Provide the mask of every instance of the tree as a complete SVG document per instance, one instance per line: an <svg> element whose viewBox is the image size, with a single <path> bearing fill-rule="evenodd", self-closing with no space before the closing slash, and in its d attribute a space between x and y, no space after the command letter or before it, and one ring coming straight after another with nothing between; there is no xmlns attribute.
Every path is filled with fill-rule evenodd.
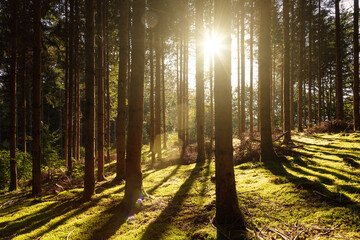
<svg viewBox="0 0 360 240"><path fill-rule="evenodd" d="M18 0L14 0L12 3L12 44L11 57L10 90L10 184L9 191L17 190L18 186L17 177L16 149L16 136L17 138L16 129L16 117L17 109L16 105L17 81L17 67L18 59L17 61L18 35Z"/></svg>
<svg viewBox="0 0 360 240"><path fill-rule="evenodd" d="M195 0L196 16L196 116L197 138L197 152L198 150L197 161L202 163L205 159L205 120L204 97L204 57L203 46L202 42L203 42L202 36L203 32L203 0Z"/></svg>
<svg viewBox="0 0 360 240"><path fill-rule="evenodd" d="M33 130L32 159L33 163L32 174L32 193L35 195L41 193L41 114L42 107L41 96L41 81L42 83L41 74L41 14L42 0L34 0L33 5L34 9L33 22L34 34L33 57L33 108L32 106L33 114L33 122L32 124Z"/></svg>
<svg viewBox="0 0 360 240"><path fill-rule="evenodd" d="M79 0L75 0L75 19L74 28L75 26L74 35L74 46L75 78L75 117L74 122L75 120L75 127L74 148L74 156L76 160L80 160L80 123L81 125L80 118L81 112L80 105L80 69L79 64L80 66L79 51L79 31L80 17Z"/></svg>
<svg viewBox="0 0 360 240"><path fill-rule="evenodd" d="M150 141L151 159L152 165L154 164L155 160L155 152L154 148L155 136L155 128L154 101L154 62L153 64L154 58L154 54L153 45L154 41L153 36L153 32L150 28L149 37L149 51L150 51L149 55L150 61L149 60L150 66L150 97L149 101L150 105ZM177 95L179 95L179 88L178 77L177 80ZM179 104L179 96L177 96L177 104ZM179 106L177 109L177 111L179 115ZM178 125L179 127L179 116L178 114ZM177 56L177 62L178 60L178 54Z"/></svg>
<svg viewBox="0 0 360 240"><path fill-rule="evenodd" d="M298 131L301 132L303 131L302 121L302 117L303 111L302 113L303 105L302 107L303 101L303 91L304 71L304 58L305 38L305 19L304 15L305 7L305 0L299 0L300 18L300 34L299 39L300 37L299 48L299 64L298 85L298 108L297 115Z"/></svg>
<svg viewBox="0 0 360 240"><path fill-rule="evenodd" d="M136 200L140 197L142 185L141 160L142 137L143 117L144 74L145 44L145 33L144 24L141 22L145 12L145 0L135 0L133 3L133 20L132 43L131 79L129 91L129 123L128 128L126 168L126 182L125 189L124 204L130 208L135 204Z"/></svg>
<svg viewBox="0 0 360 240"><path fill-rule="evenodd" d="M260 99L260 118L261 122L260 126L261 144L261 161L273 161L277 159L276 155L273 148L270 117L271 101L270 95L271 87L271 77L270 73L271 69L271 38L270 34L271 28L271 2L267 0L259 0L260 27L259 32L259 42L258 49L259 77Z"/></svg>
<svg viewBox="0 0 360 240"><path fill-rule="evenodd" d="M69 112L67 122L68 120L68 153L68 174L70 174L71 176L72 170L72 153L73 131L73 97L74 75L74 0L70 0L70 14L69 35L69 73L68 94L68 101L69 107L68 105Z"/></svg>
<svg viewBox="0 0 360 240"><path fill-rule="evenodd" d="M312 126L312 53L312 30L313 32L312 25L312 16L313 18L312 9L312 1L310 0L309 3L309 11L308 15L309 27L309 50L309 58L308 63L309 61L308 70L308 115L308 125L310 129Z"/></svg>
<svg viewBox="0 0 360 240"><path fill-rule="evenodd" d="M322 88L321 79L322 79L321 64L322 60L321 59L321 53L322 53L321 49L322 43L321 45L322 39L321 28L320 23L321 25L321 0L318 0L318 67L317 65L318 71L317 81L318 85L318 114L317 112L318 118L318 124L319 126L322 120Z"/></svg>
<svg viewBox="0 0 360 240"><path fill-rule="evenodd" d="M245 231L244 219L239 208L236 192L235 183L233 163L232 127L232 102L231 77L231 17L231 0L215 0L215 19L214 21L215 31L218 36L222 36L223 40L223 51L215 56L215 84L214 88L215 100L215 137L216 141L215 146L216 182L216 223L223 227L231 225L236 230Z"/></svg>
<svg viewBox="0 0 360 240"><path fill-rule="evenodd" d="M336 51L336 119L339 120L344 120L344 108L343 99L342 68L342 57L341 40L341 36L340 15L340 11L339 4L340 0L335 0L335 17L336 39L335 45Z"/></svg>
<svg viewBox="0 0 360 240"><path fill-rule="evenodd" d="M354 129L356 130L360 130L360 126L359 105L359 35L359 26L358 22L359 14L359 4L358 0L354 0L354 32L353 36L354 56L354 73L353 94L353 103L354 107L353 111L354 125Z"/></svg>
<svg viewBox="0 0 360 240"><path fill-rule="evenodd" d="M252 138L254 130L253 115L254 117L253 110L253 79L254 73L253 75L254 61L254 53L253 49L254 35L254 1L252 0L250 2L251 6L250 11L250 101L249 105L250 119L250 135Z"/></svg>
<svg viewBox="0 0 360 240"><path fill-rule="evenodd" d="M161 73L160 69L161 63L161 37L161 25L160 27L161 21L161 14L160 7L161 3L159 0L155 0L155 2L154 7L158 15L159 20L159 24L155 27L154 32L155 54L156 61L155 66L156 70L155 77L155 132L154 149L157 154L157 157L161 159L162 158L161 143Z"/></svg>
<svg viewBox="0 0 360 240"><path fill-rule="evenodd" d="M285 134L284 139L284 143L289 143L291 140L290 116L290 61L289 57L290 53L289 34L289 0L283 0L283 20L284 24L283 33L283 85L283 92L284 98L283 96L284 113L283 111L284 121L283 119Z"/></svg>
<svg viewBox="0 0 360 240"><path fill-rule="evenodd" d="M95 187L94 164L94 147L95 149L94 140L95 134L94 129L95 117L94 113L95 91L95 70L94 41L94 0L86 0L85 5L86 28L85 35L85 59L86 63L85 76L85 92L86 96L85 103L85 124L84 128L85 160L84 192L84 199L89 200L93 194Z"/></svg>
<svg viewBox="0 0 360 240"><path fill-rule="evenodd" d="M241 0L239 1L240 5L240 16L241 36L241 42L240 40L241 48L241 115L241 121L240 130L241 134L245 133L245 97L246 99L245 93L246 95L245 88L245 0Z"/></svg>
<svg viewBox="0 0 360 240"><path fill-rule="evenodd" d="M117 173L116 178L119 180L125 179L126 173L125 151L126 145L125 146L126 136L126 128L125 124L126 120L126 95L128 60L129 49L128 42L128 24L129 14L128 16L129 0L122 0L120 3L120 11L119 34L120 43L119 62L118 99L117 129L116 128L117 134L116 142L117 146L117 158L116 171Z"/></svg>
<svg viewBox="0 0 360 240"><path fill-rule="evenodd" d="M98 116L98 126L97 124L98 134L97 138L98 140L98 181L105 181L104 170L104 136L105 132L104 127L104 107L105 105L104 96L105 98L104 89L104 42L103 5L103 0L97 0L97 16L96 20L97 30L96 40L97 44L97 62L96 66L97 72L96 74L98 91L97 90L98 103L97 101L98 112L97 110Z"/></svg>

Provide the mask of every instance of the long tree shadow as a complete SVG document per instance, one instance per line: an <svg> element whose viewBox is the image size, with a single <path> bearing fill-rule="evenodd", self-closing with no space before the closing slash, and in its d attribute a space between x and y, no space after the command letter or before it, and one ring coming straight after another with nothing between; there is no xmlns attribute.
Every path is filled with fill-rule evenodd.
<svg viewBox="0 0 360 240"><path fill-rule="evenodd" d="M187 195L191 188L194 182L198 177L203 168L204 163L197 163L192 171L190 175L184 183L180 187L173 198L168 204L167 206L156 219L156 220L149 224L141 238L141 240L150 239L154 240L155 239L160 239L166 231L170 224L172 219L179 213L183 203L188 196Z"/></svg>
<svg viewBox="0 0 360 240"><path fill-rule="evenodd" d="M176 166L172 172L168 175L158 184L153 187L149 190L147 190L148 195L149 194L154 194L152 193L162 185L168 181L171 177L175 175L181 166L180 164Z"/></svg>
<svg viewBox="0 0 360 240"><path fill-rule="evenodd" d="M311 181L305 177L298 177L290 173L286 170L284 166L294 171L299 170L296 168L292 168L291 164L286 159L282 159L282 161L274 163L270 162L264 162L264 167L266 167L270 172L276 176L282 177L286 178L289 182L294 184L297 189L306 191L308 194L303 198L307 198L312 197L314 201L318 200L320 202L325 202L330 205L335 206L342 206L350 208L354 210L356 209L357 214L359 214L360 208L358 204L354 202L346 195L342 195L341 202L336 198L338 198L337 193L330 192L322 183L315 181ZM302 174L306 175L305 173L299 172ZM350 207L351 204L355 207Z"/></svg>

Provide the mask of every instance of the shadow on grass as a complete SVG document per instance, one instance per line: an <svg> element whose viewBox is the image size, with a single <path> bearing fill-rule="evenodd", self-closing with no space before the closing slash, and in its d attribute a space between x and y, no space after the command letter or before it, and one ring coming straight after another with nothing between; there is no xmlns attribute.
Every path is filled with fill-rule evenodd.
<svg viewBox="0 0 360 240"><path fill-rule="evenodd" d="M168 204L167 206L161 213L153 222L148 225L144 233L141 238L141 240L150 239L154 240L155 239L161 239L163 235L167 230L173 219L179 213L183 203L188 196L188 193L192 187L193 183L198 177L203 168L204 163L197 163L192 171L190 175L184 183L180 187L173 198Z"/></svg>
<svg viewBox="0 0 360 240"><path fill-rule="evenodd" d="M307 200L311 199L313 202L316 201L320 203L325 202L330 205L335 206L341 206L349 208L356 212L356 214L360 214L360 205L354 202L347 196L343 194L341 197L341 200L338 200L338 193L334 193L330 191L320 182L315 182L310 180L305 177L298 177L290 173L286 170L284 166L296 172L306 175L310 175L298 168L291 166L290 162L285 158L281 158L281 161L275 163L269 162L265 162L264 165L270 172L276 176L282 177L286 178L289 182L293 183L297 189L307 191L305 192L309 193L304 196Z"/></svg>
<svg viewBox="0 0 360 240"><path fill-rule="evenodd" d="M168 181L171 177L175 175L181 166L179 163L174 170L168 175L158 184L153 187L149 190L146 192L149 194L154 194L152 193L162 185Z"/></svg>

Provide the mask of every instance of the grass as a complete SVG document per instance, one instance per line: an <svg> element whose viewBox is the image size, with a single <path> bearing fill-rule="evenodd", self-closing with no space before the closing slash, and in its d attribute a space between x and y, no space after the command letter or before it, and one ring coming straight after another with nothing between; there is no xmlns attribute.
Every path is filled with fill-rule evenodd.
<svg viewBox="0 0 360 240"><path fill-rule="evenodd" d="M149 196L142 201L134 215L126 216L120 204L124 194L124 184L114 184L112 180L115 161L106 165L108 182L97 183L96 193L91 202L84 203L80 201L82 189L78 188L36 198L29 197L30 191L25 189L14 193L0 192L0 239L67 239L103 239L217 239L217 233L211 223L215 210L215 185L211 179L215 174L214 159L207 160L203 165L194 163L188 165L166 164L166 160L155 169L151 169L148 164L150 156L145 148L143 159L143 186ZM351 134L338 134L296 135L292 137L296 145L304 145L299 151L312 155L312 157L297 156L293 157L285 157L278 163L268 163L248 162L235 166L236 185L240 207L246 218L250 239L282 239L281 234L291 239L360 239L360 171L359 132ZM167 158L176 158L175 149L170 147L164 154Z"/></svg>

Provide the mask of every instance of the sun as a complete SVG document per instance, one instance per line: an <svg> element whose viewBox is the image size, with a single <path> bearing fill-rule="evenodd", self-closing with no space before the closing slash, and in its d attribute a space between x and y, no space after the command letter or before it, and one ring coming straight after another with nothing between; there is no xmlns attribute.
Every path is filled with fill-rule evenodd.
<svg viewBox="0 0 360 240"><path fill-rule="evenodd" d="M214 53L218 53L220 51L221 47L221 41L218 36L212 35L210 35L206 37L204 41L204 48L205 52Z"/></svg>

